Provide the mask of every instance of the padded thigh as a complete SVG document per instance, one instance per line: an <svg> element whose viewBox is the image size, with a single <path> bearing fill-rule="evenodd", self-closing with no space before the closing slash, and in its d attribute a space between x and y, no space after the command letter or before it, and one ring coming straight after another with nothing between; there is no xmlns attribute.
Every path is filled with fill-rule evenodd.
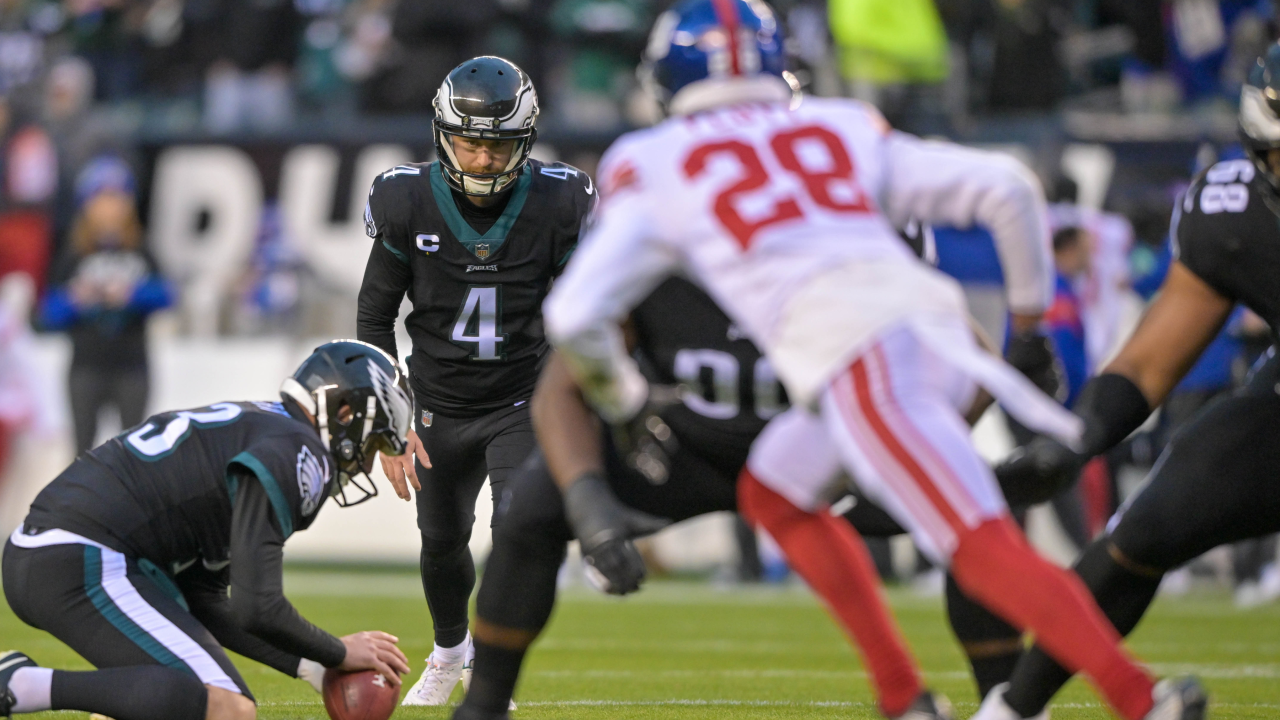
<svg viewBox="0 0 1280 720"><path fill-rule="evenodd" d="M1178 432L1151 472L1146 483L1111 520L1111 540L1132 561L1167 571L1218 545L1280 531L1280 395L1262 392L1255 386L1210 404Z"/></svg>

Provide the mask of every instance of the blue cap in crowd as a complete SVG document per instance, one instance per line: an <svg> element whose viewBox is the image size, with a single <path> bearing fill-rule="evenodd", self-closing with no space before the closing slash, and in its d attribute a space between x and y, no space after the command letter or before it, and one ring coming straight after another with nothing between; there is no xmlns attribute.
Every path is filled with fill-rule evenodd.
<svg viewBox="0 0 1280 720"><path fill-rule="evenodd" d="M82 206L96 195L106 191L115 191L133 195L136 189L134 175L128 164L116 155L100 155L89 161L77 176L75 187L75 198L77 207Z"/></svg>

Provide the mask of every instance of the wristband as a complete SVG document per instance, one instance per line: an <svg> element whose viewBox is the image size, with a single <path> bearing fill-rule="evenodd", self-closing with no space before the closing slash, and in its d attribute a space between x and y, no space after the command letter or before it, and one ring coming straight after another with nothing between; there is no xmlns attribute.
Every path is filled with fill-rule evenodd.
<svg viewBox="0 0 1280 720"><path fill-rule="evenodd" d="M1082 389L1074 409L1085 421L1086 427L1082 442L1082 454L1087 458L1106 451L1118 444L1145 422L1153 410L1142 391L1127 377L1114 373L1105 373L1090 380Z"/></svg>

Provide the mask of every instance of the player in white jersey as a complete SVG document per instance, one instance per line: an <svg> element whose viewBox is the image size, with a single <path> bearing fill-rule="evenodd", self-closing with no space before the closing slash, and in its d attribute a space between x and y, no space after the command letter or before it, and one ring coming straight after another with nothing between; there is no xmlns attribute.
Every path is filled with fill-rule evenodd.
<svg viewBox="0 0 1280 720"><path fill-rule="evenodd" d="M647 403L647 385L625 350L617 323L667 275L683 270L699 282L769 356L795 405L816 415L766 429L738 486L745 514L765 525L779 495L799 504L820 502L798 489L841 465L857 478L864 492L910 529L922 551L949 568L963 590L987 608L1030 633L1063 665L1086 673L1122 718L1200 718L1204 694L1192 679L1158 685L1123 651L1118 636L1075 577L1036 556L1010 517L990 470L974 451L961 413L981 385L1026 425L1074 444L1082 424L1004 363L979 349L966 323L967 311L959 285L911 256L893 230L911 217L927 223L988 227L1002 249L1048 245L1044 200L1036 180L1010 159L892 131L873 107L846 100L795 99L780 70L761 62L762 29L774 27L772 12L756 0L687 0L659 18L646 53L655 83L668 93L668 121L617 140L600 165L602 199L595 226L544 305L548 335L569 361L587 398L611 421L627 422ZM1011 309L1038 311L1048 302L1047 287L1011 287Z"/></svg>

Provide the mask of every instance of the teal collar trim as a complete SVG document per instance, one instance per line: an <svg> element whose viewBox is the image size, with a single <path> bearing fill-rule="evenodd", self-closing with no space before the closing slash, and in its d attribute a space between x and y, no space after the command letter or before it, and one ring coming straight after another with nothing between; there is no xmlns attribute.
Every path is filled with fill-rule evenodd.
<svg viewBox="0 0 1280 720"><path fill-rule="evenodd" d="M501 247L515 221L521 213L532 183L532 176L526 167L515 181L515 187L511 190L513 194L498 221L482 236L465 221L455 205L451 189L446 182L439 162L433 162L429 172L433 198L450 231L469 252L476 254L477 245L484 243L489 245L488 252L483 259L487 259Z"/></svg>
<svg viewBox="0 0 1280 720"><path fill-rule="evenodd" d="M273 475L262 462L248 451L244 451L231 459L229 464L236 463L243 465L253 472L266 492L274 511L282 533L286 539L293 533L293 523L288 501L282 489Z"/></svg>

